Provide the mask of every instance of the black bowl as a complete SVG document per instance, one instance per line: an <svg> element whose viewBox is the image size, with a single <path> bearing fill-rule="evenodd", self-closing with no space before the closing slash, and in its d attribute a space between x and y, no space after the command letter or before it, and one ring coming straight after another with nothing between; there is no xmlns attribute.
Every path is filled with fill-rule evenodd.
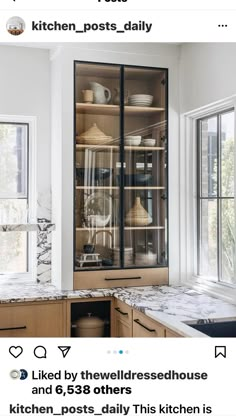
<svg viewBox="0 0 236 420"><path fill-rule="evenodd" d="M141 174L125 174L124 176L124 180L125 186L145 186L152 185L152 175L143 173L145 174L139 173ZM117 175L117 184L120 184L120 175Z"/></svg>
<svg viewBox="0 0 236 420"><path fill-rule="evenodd" d="M87 254L93 254L95 250L95 245L91 244L85 244L83 247L84 253Z"/></svg>
<svg viewBox="0 0 236 420"><path fill-rule="evenodd" d="M109 168L76 168L76 175L80 181L81 180L83 183L86 174L87 178L90 182L94 179L96 181L103 180L111 176L113 172L113 169Z"/></svg>

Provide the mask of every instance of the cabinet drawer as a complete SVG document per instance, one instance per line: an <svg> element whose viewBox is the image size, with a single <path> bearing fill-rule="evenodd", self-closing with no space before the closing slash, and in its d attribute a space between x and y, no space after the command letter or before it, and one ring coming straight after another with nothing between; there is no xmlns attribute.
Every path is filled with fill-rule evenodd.
<svg viewBox="0 0 236 420"><path fill-rule="evenodd" d="M131 323L132 321L132 307L130 306L118 299L115 299L114 306L114 310L116 315L119 314L120 318L124 320L127 323Z"/></svg>
<svg viewBox="0 0 236 420"><path fill-rule="evenodd" d="M154 321L145 315L135 310L133 310L133 337L165 337L165 330L162 325L155 321Z"/></svg>
<svg viewBox="0 0 236 420"><path fill-rule="evenodd" d="M64 306L62 302L56 302L58 303L41 304L41 303L13 305L4 304L0 306L0 337L53 337L64 336Z"/></svg>
<svg viewBox="0 0 236 420"><path fill-rule="evenodd" d="M102 271L104 270L92 271L78 271L74 273L74 290L80 289L95 288L127 287L134 286L159 285L168 284L168 268L164 267L157 268L143 268L128 270L110 270Z"/></svg>

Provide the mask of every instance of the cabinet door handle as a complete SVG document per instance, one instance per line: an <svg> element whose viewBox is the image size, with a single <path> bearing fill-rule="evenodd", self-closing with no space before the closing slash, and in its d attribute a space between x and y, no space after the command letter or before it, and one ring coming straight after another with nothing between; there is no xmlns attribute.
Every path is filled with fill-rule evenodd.
<svg viewBox="0 0 236 420"><path fill-rule="evenodd" d="M122 280L141 280L142 278L141 276L138 276L134 277L125 277L109 278L105 278L105 281L109 281Z"/></svg>
<svg viewBox="0 0 236 420"><path fill-rule="evenodd" d="M20 330L28 328L25 326L20 326L18 327L10 327L6 328L8 327L4 328L0 328L0 331L16 330Z"/></svg>
<svg viewBox="0 0 236 420"><path fill-rule="evenodd" d="M128 316L128 313L122 312L119 307L116 307L115 310L121 314L125 316Z"/></svg>
<svg viewBox="0 0 236 420"><path fill-rule="evenodd" d="M140 319L135 319L134 322L135 322L139 325L145 329L149 332L156 332L156 330L155 329L151 329L142 324L139 320Z"/></svg>

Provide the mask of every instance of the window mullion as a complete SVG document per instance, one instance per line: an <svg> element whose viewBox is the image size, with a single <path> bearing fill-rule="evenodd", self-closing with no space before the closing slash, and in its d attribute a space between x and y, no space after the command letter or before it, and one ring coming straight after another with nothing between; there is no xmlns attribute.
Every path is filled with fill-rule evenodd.
<svg viewBox="0 0 236 420"><path fill-rule="evenodd" d="M222 191L221 190L221 116L220 113L217 117L217 265L218 281L221 281L222 277L222 230L221 215L222 217L221 195Z"/></svg>

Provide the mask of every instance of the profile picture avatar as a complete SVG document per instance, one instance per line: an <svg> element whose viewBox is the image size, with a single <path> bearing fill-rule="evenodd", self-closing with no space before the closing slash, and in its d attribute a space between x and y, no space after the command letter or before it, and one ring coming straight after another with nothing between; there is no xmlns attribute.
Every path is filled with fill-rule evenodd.
<svg viewBox="0 0 236 420"><path fill-rule="evenodd" d="M10 34L15 36L20 35L24 32L25 28L25 24L24 20L20 17L16 16L12 17L7 21L7 22L6 26L7 30Z"/></svg>

